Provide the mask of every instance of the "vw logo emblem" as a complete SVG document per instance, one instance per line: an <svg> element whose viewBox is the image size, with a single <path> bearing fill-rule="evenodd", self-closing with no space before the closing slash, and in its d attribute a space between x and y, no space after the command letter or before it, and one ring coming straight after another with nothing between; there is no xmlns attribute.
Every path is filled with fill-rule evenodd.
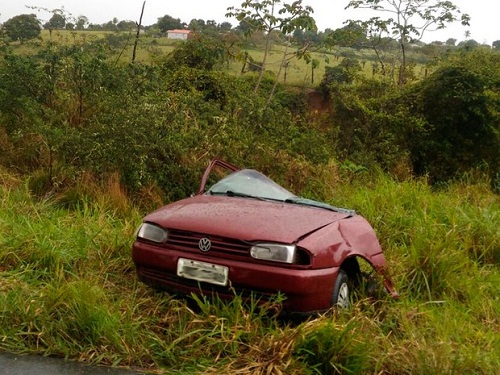
<svg viewBox="0 0 500 375"><path fill-rule="evenodd" d="M210 250L211 246L211 241L207 238L201 238L198 244L199 249L204 252L206 252Z"/></svg>

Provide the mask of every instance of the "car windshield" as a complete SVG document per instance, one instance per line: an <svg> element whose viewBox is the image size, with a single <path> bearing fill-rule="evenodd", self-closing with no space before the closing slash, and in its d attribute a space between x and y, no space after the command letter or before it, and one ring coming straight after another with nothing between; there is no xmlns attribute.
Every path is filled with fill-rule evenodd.
<svg viewBox="0 0 500 375"><path fill-rule="evenodd" d="M244 196L276 200L284 201L296 198L296 196L279 185L266 176L259 172L251 169L245 169L233 173L227 176L216 183L209 189L208 194L224 194L238 196Z"/></svg>
<svg viewBox="0 0 500 375"><path fill-rule="evenodd" d="M304 205L309 206L326 209L337 212L342 212L351 216L355 214L355 211L336 207L330 205L322 202L296 196L270 179L266 176L259 172L251 169L245 169L233 173L225 177L216 183L208 190L206 194L217 195L224 195L242 197L248 197L260 199L265 199L281 201L292 204Z"/></svg>

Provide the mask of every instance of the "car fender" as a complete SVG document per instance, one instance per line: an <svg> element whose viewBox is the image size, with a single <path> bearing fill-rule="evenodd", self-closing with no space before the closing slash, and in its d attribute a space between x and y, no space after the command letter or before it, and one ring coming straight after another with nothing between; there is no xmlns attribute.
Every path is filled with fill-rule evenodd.
<svg viewBox="0 0 500 375"><path fill-rule="evenodd" d="M361 216L357 215L351 217L336 221L316 231L309 236L299 241L297 245L302 247L310 251L312 255L312 267L317 268L341 267L344 261L349 258L356 257L361 257L367 261L383 278L383 282L386 289L394 298L398 298L398 295L387 272L387 267L385 258L380 244L374 230L367 220Z"/></svg>
<svg viewBox="0 0 500 375"><path fill-rule="evenodd" d="M306 248L312 253L313 259L313 265L315 268L330 267L339 267L347 257L354 255L359 255L364 257L374 265L381 265L381 258L376 256L382 253L381 247L373 229L367 221L362 216L356 215L351 217L336 221L312 233L308 236L300 240L296 245Z"/></svg>

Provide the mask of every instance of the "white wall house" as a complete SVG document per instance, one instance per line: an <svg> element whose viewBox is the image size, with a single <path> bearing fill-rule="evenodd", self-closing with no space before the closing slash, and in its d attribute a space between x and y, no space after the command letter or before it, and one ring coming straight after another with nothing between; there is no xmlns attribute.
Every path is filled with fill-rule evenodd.
<svg viewBox="0 0 500 375"><path fill-rule="evenodd" d="M179 29L175 29L173 30L168 30L167 33L168 39L174 39L187 40L191 31L189 30Z"/></svg>

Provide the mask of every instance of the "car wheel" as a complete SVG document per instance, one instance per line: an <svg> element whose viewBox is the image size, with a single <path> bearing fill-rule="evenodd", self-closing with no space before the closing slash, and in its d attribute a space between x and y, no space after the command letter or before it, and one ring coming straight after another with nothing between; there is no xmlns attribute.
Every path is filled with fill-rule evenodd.
<svg viewBox="0 0 500 375"><path fill-rule="evenodd" d="M340 308L348 308L350 305L350 288L349 279L347 275L344 270L339 270L335 283L332 298L332 306L336 306Z"/></svg>

